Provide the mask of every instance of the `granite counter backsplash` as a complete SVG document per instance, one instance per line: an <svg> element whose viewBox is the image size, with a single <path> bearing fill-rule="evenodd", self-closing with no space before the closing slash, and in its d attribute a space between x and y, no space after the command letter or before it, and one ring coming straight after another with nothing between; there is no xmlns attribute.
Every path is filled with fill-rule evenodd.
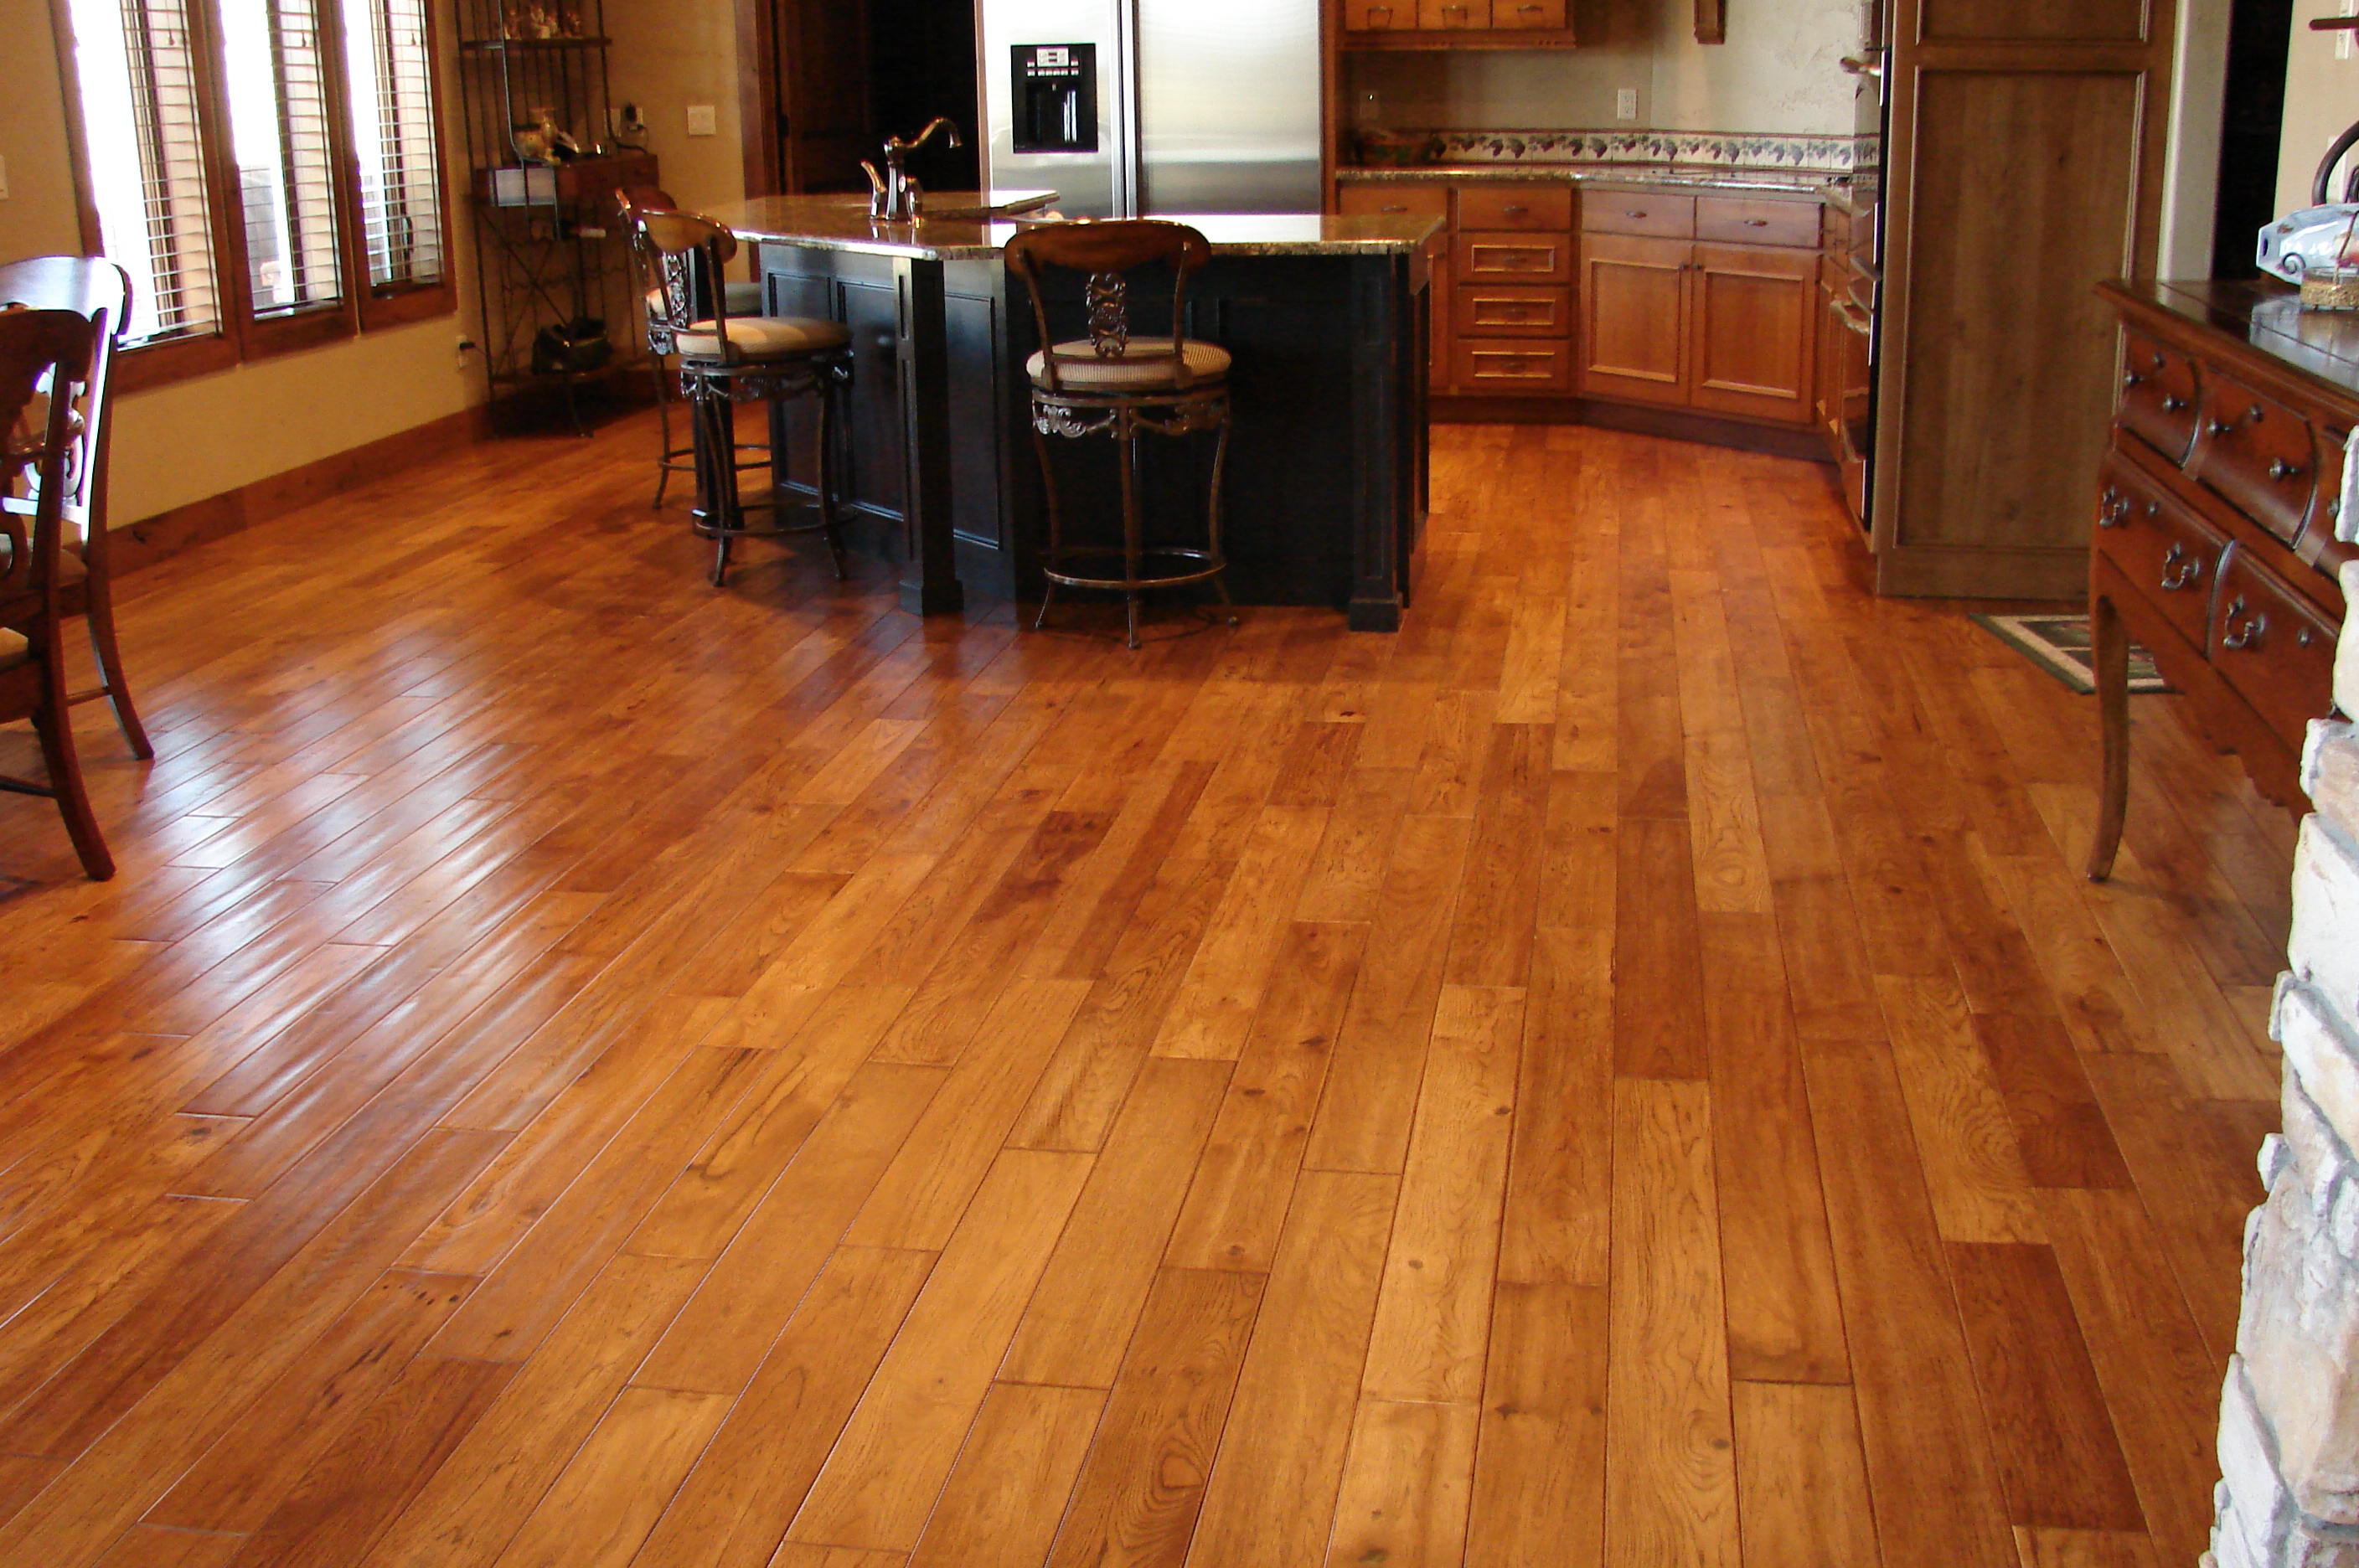
<svg viewBox="0 0 2359 1568"><path fill-rule="evenodd" d="M1873 161L1874 149L1857 136L1619 130L1447 131L1387 130L1374 134L1362 160L1368 169L1443 166L1570 166L1592 168L1632 165L1748 172L1781 170L1826 176L1843 175Z"/></svg>

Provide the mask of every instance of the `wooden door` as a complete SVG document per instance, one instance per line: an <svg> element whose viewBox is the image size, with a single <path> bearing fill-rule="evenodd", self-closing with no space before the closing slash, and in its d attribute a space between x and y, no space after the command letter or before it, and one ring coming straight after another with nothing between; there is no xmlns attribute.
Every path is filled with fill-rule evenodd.
<svg viewBox="0 0 2359 1568"><path fill-rule="evenodd" d="M1698 409L1807 427L1812 423L1818 252L1728 245L1698 244L1690 285L1690 405Z"/></svg>
<svg viewBox="0 0 2359 1568"><path fill-rule="evenodd" d="M2157 261L2177 7L2139 0L1896 0L1890 39L1891 134L1884 160L1887 217L1874 515L1879 588L1890 593L2063 597L2084 587L2093 479L2108 438L2118 354L2113 320L2092 290L2104 278L2152 276Z"/></svg>
<svg viewBox="0 0 2359 1568"><path fill-rule="evenodd" d="M1689 279L1696 248L1691 242L1594 233L1581 236L1580 295L1582 320L1579 386L1583 396L1680 406L1690 401L1691 355L1687 352Z"/></svg>
<svg viewBox="0 0 2359 1568"><path fill-rule="evenodd" d="M870 120L866 6L837 0L738 0L739 56L746 67L739 71L746 194L755 195L866 190L858 161L877 156L877 136Z"/></svg>

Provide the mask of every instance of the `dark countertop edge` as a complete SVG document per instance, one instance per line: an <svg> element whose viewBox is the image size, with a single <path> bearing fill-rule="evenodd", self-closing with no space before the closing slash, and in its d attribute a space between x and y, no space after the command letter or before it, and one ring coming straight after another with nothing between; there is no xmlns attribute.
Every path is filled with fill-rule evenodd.
<svg viewBox="0 0 2359 1568"><path fill-rule="evenodd" d="M1677 185L1734 190L1763 190L1811 194L1846 182L1852 175L1843 170L1715 169L1677 165L1480 165L1339 166L1334 173L1339 183L1429 182L1475 183L1492 181Z"/></svg>
<svg viewBox="0 0 2359 1568"><path fill-rule="evenodd" d="M980 243L929 245L913 239L862 238L771 232L747 226L737 231L743 240L752 244L950 262L994 260L1001 255L1001 246ZM1329 256L1409 255L1418 251L1445 226L1440 218L1425 220L1422 232L1413 238L1249 241L1212 242L1212 250L1214 256Z"/></svg>
<svg viewBox="0 0 2359 1568"><path fill-rule="evenodd" d="M2158 312L2184 324L2212 328L2266 360L2269 366L2327 395L2330 401L2346 406L2347 414L2359 419L2359 312L2319 312L2321 317L2350 329L2348 347L2341 349L2308 343L2256 316L2257 307L2285 308L2299 299L2297 289L2273 280L2138 279L2107 281L2101 289L2144 310Z"/></svg>

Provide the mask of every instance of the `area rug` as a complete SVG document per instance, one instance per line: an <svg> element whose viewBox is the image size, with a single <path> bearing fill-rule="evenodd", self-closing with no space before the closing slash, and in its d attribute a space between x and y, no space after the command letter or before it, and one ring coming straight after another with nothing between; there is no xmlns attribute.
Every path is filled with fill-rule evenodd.
<svg viewBox="0 0 2359 1568"><path fill-rule="evenodd" d="M2094 691L2093 656L2089 621L2086 615L1975 615L1972 619L2079 694L2088 695ZM2165 693L2173 690L2160 674L2148 650L2133 643L2130 651L2129 690L2132 694Z"/></svg>

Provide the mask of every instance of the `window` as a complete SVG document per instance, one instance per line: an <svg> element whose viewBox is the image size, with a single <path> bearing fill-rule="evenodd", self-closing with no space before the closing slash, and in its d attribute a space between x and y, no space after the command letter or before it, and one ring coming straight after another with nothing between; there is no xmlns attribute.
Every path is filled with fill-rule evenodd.
<svg viewBox="0 0 2359 1568"><path fill-rule="evenodd" d="M57 0L82 157L87 242L125 266L133 278L132 350L118 365L126 386L175 377L451 310L452 304L436 110L435 51L427 0Z"/></svg>

